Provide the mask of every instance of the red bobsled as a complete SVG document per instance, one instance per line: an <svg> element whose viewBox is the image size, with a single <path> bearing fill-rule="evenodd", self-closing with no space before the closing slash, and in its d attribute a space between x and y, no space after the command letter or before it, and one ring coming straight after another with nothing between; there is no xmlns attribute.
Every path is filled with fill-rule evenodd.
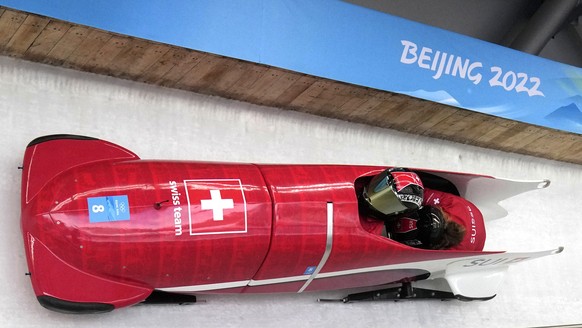
<svg viewBox="0 0 582 328"><path fill-rule="evenodd" d="M27 147L24 158L22 180L22 230L31 280L36 296L42 305L55 311L81 313L102 312L143 302L169 301L184 302L195 301L190 295L208 293L262 293L297 292L380 286L372 293L351 294L342 301L428 297L487 300L494 296L509 265L524 260L560 252L562 248L534 253L484 252L485 226L478 212L461 222L467 229L464 246L450 250L425 250L404 245L380 234L373 220L362 213L357 200L363 186L386 167L335 165L273 165L143 160L129 150L108 142L92 138L67 135L54 135L35 139ZM425 188L457 195L473 202L486 221L507 215L497 202L525 191L547 187L549 181L512 181L485 176L412 169L421 178ZM386 286L395 283L404 284L397 290Z"/></svg>

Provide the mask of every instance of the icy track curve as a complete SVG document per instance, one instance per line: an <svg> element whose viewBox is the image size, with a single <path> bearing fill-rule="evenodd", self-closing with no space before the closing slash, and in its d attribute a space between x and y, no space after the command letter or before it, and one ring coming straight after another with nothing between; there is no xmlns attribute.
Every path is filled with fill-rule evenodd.
<svg viewBox="0 0 582 328"><path fill-rule="evenodd" d="M490 150L320 117L158 87L0 57L0 143L3 154L0 171L0 208L4 209L3 227L0 231L1 303L0 315L3 327L193 327L329 327L374 327L378 326L417 327L483 326L512 327L557 325L582 323L581 305L582 286L579 282L582 248L582 216L579 203L582 166L568 164ZM111 141L133 150L143 158L275 163L341 163L410 166L479 173L517 179L551 179L553 184L549 188L512 198L504 203L511 213L508 217L491 223L488 227L486 250L531 251L566 246L562 254L524 263L511 268L498 296L487 302L442 302L436 301L339 304L315 302L318 297L331 298L343 296L345 292L274 295L211 295L200 297L208 302L189 306L137 306L103 315L72 316L51 312L41 307L35 299L28 277L19 224L20 208L20 165L26 144L36 137L56 133L87 135Z"/></svg>

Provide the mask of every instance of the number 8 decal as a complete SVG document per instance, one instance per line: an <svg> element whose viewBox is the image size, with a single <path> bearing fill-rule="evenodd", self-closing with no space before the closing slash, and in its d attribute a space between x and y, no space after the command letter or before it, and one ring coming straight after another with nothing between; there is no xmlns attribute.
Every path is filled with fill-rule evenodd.
<svg viewBox="0 0 582 328"><path fill-rule="evenodd" d="M105 209L103 205L93 205L92 207L92 211L93 213L97 213L104 212Z"/></svg>
<svg viewBox="0 0 582 328"><path fill-rule="evenodd" d="M89 222L94 223L102 222L123 221L130 220L130 210L129 201L127 195L117 195L113 196L90 197L86 199L88 204L87 211L89 215Z"/></svg>

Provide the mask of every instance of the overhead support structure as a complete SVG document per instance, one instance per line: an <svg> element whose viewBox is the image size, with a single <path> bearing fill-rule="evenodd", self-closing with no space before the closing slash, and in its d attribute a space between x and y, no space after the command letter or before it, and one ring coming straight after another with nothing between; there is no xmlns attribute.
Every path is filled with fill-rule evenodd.
<svg viewBox="0 0 582 328"><path fill-rule="evenodd" d="M553 36L558 33L571 18L571 15L579 4L581 0L545 0L532 17L523 30L510 45L511 48L535 55L538 55Z"/></svg>

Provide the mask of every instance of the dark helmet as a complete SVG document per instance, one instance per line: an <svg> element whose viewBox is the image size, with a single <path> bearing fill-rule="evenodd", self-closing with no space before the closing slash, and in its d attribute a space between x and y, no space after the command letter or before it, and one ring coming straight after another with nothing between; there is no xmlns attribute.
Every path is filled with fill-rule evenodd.
<svg viewBox="0 0 582 328"><path fill-rule="evenodd" d="M417 174L409 170L402 168L393 168L384 171L374 177L364 189L362 196L364 200L372 210L376 216L387 216L399 214L406 212L417 210L421 207L424 193L424 188L422 182Z"/></svg>
<svg viewBox="0 0 582 328"><path fill-rule="evenodd" d="M429 248L442 248L443 244L443 237L445 230L445 220L442 211L437 208L430 206L425 206L418 211L419 222L423 222L419 226L419 234L423 235L426 241L427 239Z"/></svg>

